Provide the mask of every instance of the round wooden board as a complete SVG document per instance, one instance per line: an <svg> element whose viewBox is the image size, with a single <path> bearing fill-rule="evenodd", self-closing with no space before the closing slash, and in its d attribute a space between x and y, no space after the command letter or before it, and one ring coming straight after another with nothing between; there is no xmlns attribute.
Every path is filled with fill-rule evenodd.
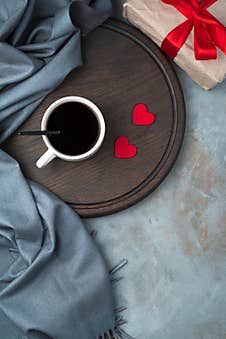
<svg viewBox="0 0 226 339"><path fill-rule="evenodd" d="M47 97L38 109L19 130L27 130L39 129L43 113L52 102L61 97L69 95L77 95L86 97L95 102L102 111L106 121L107 131L105 141L100 151L91 159L78 163L69 163L56 159L44 169L38 169L35 165L36 161L46 149L41 137L22 137L14 135L3 145L4 149L20 162L24 174L33 180L42 184L74 207L77 212L83 217L95 217L113 213L128 207L142 199L160 184L174 164L183 140L185 124L185 109L183 97L180 86L172 66L156 45L140 32L134 28L123 23L115 21L110 21L83 39L83 46L84 66L72 72L60 87ZM134 106L138 103L145 103L151 111L156 114L156 122L150 126L141 126L133 125L132 115ZM130 143L137 147L137 155L131 159L115 159L114 154L114 143L118 136L127 136Z"/></svg>

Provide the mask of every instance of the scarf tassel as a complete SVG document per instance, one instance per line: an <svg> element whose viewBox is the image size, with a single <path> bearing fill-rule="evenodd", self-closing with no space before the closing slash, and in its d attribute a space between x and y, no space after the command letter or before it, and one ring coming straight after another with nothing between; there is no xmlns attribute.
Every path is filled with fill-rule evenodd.
<svg viewBox="0 0 226 339"><path fill-rule="evenodd" d="M116 325L114 329L110 330L99 336L94 339L135 339L135 338L126 333L121 327L122 326L128 322L121 316L121 313L128 309L126 308L128 307L122 306L115 309L116 319ZM116 266L111 269L109 273L110 277L112 283L115 283L123 279L123 277L115 277L115 274L125 266L129 263L127 259L122 259Z"/></svg>
<svg viewBox="0 0 226 339"><path fill-rule="evenodd" d="M110 330L104 333L103 335L96 337L96 339L135 339L135 338L129 335L123 330L122 330L120 326L116 326L113 330Z"/></svg>

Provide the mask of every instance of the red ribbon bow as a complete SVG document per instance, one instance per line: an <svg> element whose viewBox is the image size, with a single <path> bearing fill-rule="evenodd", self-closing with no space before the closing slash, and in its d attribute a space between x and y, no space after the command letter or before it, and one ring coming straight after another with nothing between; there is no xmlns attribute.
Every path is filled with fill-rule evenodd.
<svg viewBox="0 0 226 339"><path fill-rule="evenodd" d="M187 19L186 21L179 25L168 34L162 43L161 49L168 54L173 60L186 41L194 26L194 45L195 59L200 60L217 59L217 47L223 51L226 56L226 27L207 11L207 8L214 4L218 0L203 0L200 4L198 0L161 0L162 2L173 6L184 15Z"/></svg>

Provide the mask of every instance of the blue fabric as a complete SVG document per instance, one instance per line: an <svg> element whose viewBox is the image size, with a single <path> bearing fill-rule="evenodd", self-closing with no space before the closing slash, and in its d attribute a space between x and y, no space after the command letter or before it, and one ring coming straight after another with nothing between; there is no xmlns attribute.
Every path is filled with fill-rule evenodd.
<svg viewBox="0 0 226 339"><path fill-rule="evenodd" d="M70 2L62 1L55 1L17 0L15 6L15 0L4 0L0 2L0 20L1 24L0 33L0 48L1 62L0 83L1 87L0 98L0 142L6 139L19 125L25 121L40 103L56 86L60 84L70 71L82 63L80 47L80 31L74 27L71 21L69 11Z"/></svg>
<svg viewBox="0 0 226 339"><path fill-rule="evenodd" d="M79 218L67 205L38 185L24 178L18 163L0 149L0 339L28 338L33 339L94 339L115 327L111 288L107 269L101 256ZM1 0L0 5L0 142L2 142L16 130L30 115L51 91L63 81L70 71L82 64L80 46L80 30L86 33L106 19L110 12L110 0L86 1L76 1L76 5L66 0ZM92 25L87 25L87 21L92 21Z"/></svg>
<svg viewBox="0 0 226 339"><path fill-rule="evenodd" d="M114 329L114 317L112 305L111 288L105 263L96 248L93 241L85 229L79 217L67 205L35 183L26 180L13 159L1 152L0 159L0 183L1 191L5 193L1 198L0 232L1 236L0 259L1 274L0 279L0 304L2 312L17 325L30 338L52 338L56 339L95 338L110 329ZM3 338L8 339L6 333Z"/></svg>

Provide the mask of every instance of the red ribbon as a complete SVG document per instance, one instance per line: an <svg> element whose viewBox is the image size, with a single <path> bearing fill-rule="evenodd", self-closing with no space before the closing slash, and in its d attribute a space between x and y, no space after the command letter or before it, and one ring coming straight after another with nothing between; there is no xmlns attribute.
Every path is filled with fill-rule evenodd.
<svg viewBox="0 0 226 339"><path fill-rule="evenodd" d="M179 25L169 33L163 41L161 47L164 52L174 59L186 41L194 26L194 46L195 58L198 60L202 60L217 59L217 47L223 51L226 56L226 27L211 14L207 10L207 8L214 4L218 0L203 0L200 4L198 0L161 0L162 2L173 6L184 15L187 19L186 21Z"/></svg>

